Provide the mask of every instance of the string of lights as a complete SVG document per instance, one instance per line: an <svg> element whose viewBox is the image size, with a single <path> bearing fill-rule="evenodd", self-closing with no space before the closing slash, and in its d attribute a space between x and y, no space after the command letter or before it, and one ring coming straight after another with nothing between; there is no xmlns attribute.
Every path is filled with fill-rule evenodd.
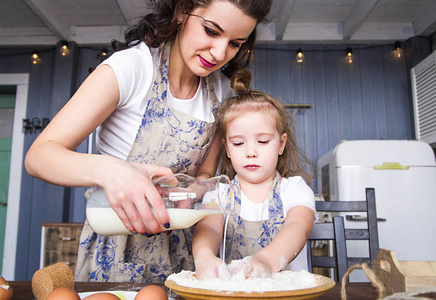
<svg viewBox="0 0 436 300"><path fill-rule="evenodd" d="M286 52L295 51L296 53L296 59L297 63L303 63L305 58L305 53L316 52L333 52L341 51L341 49L307 49L303 51L302 47L297 49L298 50L278 48L268 47L263 47L259 49L265 50L278 51L288 51ZM349 64L352 64L355 58L353 54L353 48L348 46L347 48L343 50L345 53L344 61ZM394 44L393 54L395 58L399 59L403 57L403 51L401 47L401 42L397 40ZM363 46L355 47L354 50L368 49L375 48L385 47L390 44L382 44L380 45L375 45Z"/></svg>
<svg viewBox="0 0 436 300"><path fill-rule="evenodd" d="M5 56L16 56L29 55L31 63L35 65L41 63L41 54L45 52L55 51L56 47L50 47L37 50L20 51L13 53L8 52L6 53L0 53L0 57ZM282 51L296 51L296 59L297 63L303 63L305 58L305 53L315 52L319 52L340 51L340 49L307 49L303 51L302 47L296 50L279 48L267 47L262 47L261 50ZM353 49L356 50L385 47L390 44L378 44L376 45L360 46L352 48L349 46L344 50L346 54L344 58L345 62L349 64L353 63L355 57L353 53ZM397 59L401 59L404 55L401 45L402 45L400 41L396 41L394 44L393 56ZM98 51L98 55L99 59L103 58L103 59L109 55L107 48L100 48L88 47L84 46L79 48L83 49L87 49L91 50ZM67 56L70 51L67 40L60 41L61 45L59 49L61 56ZM424 38L432 42L428 37L424 36L415 36L419 38ZM408 40L404 41L407 42Z"/></svg>
<svg viewBox="0 0 436 300"><path fill-rule="evenodd" d="M26 50L20 50L16 52L10 52L0 53L0 57L4 57L29 55L31 64L35 65L41 63L41 54L54 51L57 47L48 47L43 49L35 50L37 49L31 50L32 49ZM97 51L99 56L105 57L109 55L109 51L105 48L85 47L80 47L80 49L86 49L90 50ZM63 40L59 49L60 55L64 57L70 53L70 49L68 47L68 42Z"/></svg>
<svg viewBox="0 0 436 300"><path fill-rule="evenodd" d="M344 51L345 54L344 61L349 64L352 64L355 59L355 55L353 54L353 50L362 50L366 49L379 48L388 46L393 44L382 44L362 46L357 46L353 48L349 46L342 50L337 48L333 49L334 48L328 49L307 49L303 51L302 47L295 50L291 49L278 48L268 47L264 47L258 48L263 50L280 51L285 51L290 52L294 51L296 54L296 59L297 63L303 63L305 58L305 53L318 52L331 52ZM394 48L392 52L394 59L400 59L404 57L403 49L402 48L402 44L399 40L394 43ZM417 38L423 38L427 40L431 43L431 38L424 36L414 36ZM410 40L410 38L403 42L404 43Z"/></svg>

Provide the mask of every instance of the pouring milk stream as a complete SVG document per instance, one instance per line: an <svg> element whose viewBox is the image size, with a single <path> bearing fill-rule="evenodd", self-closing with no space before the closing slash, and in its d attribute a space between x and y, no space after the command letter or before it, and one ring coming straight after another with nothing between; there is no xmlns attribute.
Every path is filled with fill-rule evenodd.
<svg viewBox="0 0 436 300"><path fill-rule="evenodd" d="M184 174L176 174L169 176L160 178L153 181L165 204L170 218L170 228L165 230L181 229L190 227L206 216L216 214L229 214L234 208L234 196L233 189L227 176L222 175L205 180L200 180ZM103 235L119 235L132 234L124 225L110 205L103 189L98 187L90 196L87 202L86 211L87 220L92 229L98 234Z"/></svg>

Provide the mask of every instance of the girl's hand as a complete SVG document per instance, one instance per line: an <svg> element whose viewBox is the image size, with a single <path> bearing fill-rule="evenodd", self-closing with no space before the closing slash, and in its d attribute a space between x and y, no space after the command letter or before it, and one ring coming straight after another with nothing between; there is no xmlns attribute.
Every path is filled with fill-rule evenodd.
<svg viewBox="0 0 436 300"><path fill-rule="evenodd" d="M231 272L232 275L241 274L246 278L271 278L271 273L262 258L255 255L253 256L248 256L239 261L237 265Z"/></svg>
<svg viewBox="0 0 436 300"><path fill-rule="evenodd" d="M174 174L169 168L150 164L129 163L119 159L103 176L103 187L110 204L120 219L129 231L144 234L155 234L167 229L170 225L167 211L159 193L151 181L154 176L166 176Z"/></svg>
<svg viewBox="0 0 436 300"><path fill-rule="evenodd" d="M210 257L199 259L195 261L196 269L196 278L199 280L215 278L219 278L225 280L229 280L231 276L230 272L228 269L226 264L219 258L214 256L215 257Z"/></svg>

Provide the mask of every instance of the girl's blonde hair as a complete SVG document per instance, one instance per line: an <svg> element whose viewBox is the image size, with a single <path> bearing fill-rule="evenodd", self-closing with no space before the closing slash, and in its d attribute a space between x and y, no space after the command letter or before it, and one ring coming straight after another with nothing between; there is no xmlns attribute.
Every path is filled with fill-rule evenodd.
<svg viewBox="0 0 436 300"><path fill-rule="evenodd" d="M225 101L221 107L218 116L220 127L224 138L226 137L229 124L239 116L248 112L256 112L261 111L269 113L276 121L276 128L280 136L286 132L287 140L283 154L279 156L276 168L279 173L284 177L297 176L302 176L309 184L313 178L315 169L313 164L305 155L301 148L298 146L294 129L294 120L286 111L282 104L278 100L271 96L251 89L252 73L247 69L239 69L233 74L231 84L237 95ZM236 175L230 160L224 152L221 168L221 173L225 174L232 178ZM305 167L309 167L307 172Z"/></svg>

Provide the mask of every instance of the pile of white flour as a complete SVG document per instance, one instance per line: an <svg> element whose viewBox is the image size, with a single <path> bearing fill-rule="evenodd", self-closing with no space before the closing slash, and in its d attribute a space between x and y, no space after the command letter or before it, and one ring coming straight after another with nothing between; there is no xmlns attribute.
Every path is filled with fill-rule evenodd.
<svg viewBox="0 0 436 300"><path fill-rule="evenodd" d="M290 271L284 271L276 273L270 278L259 278L247 279L239 274L232 275L229 280L225 280L217 278L201 280L197 280L194 272L188 271L182 271L176 274L171 274L168 278L168 280L172 280L177 284L181 286L218 291L227 291L258 292L281 291L286 291L298 289L302 289L315 287L317 285L315 275L303 270L298 272Z"/></svg>

